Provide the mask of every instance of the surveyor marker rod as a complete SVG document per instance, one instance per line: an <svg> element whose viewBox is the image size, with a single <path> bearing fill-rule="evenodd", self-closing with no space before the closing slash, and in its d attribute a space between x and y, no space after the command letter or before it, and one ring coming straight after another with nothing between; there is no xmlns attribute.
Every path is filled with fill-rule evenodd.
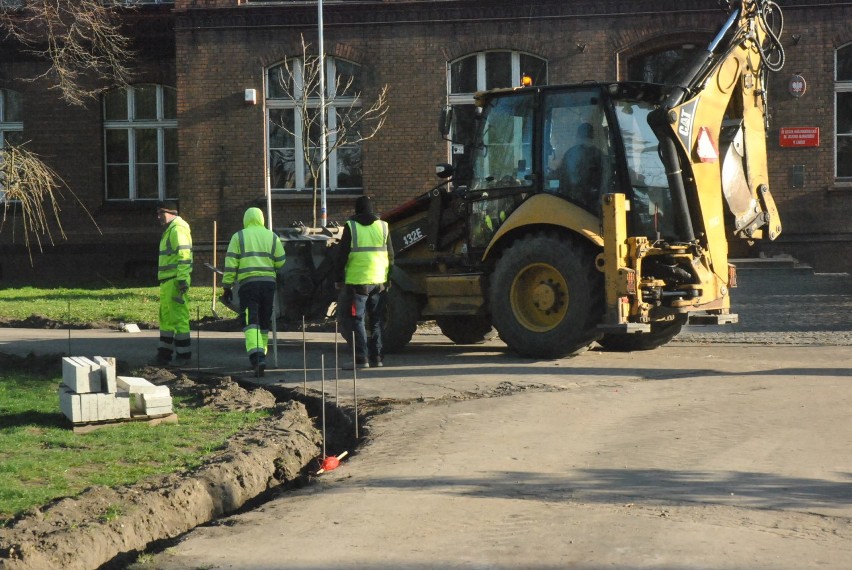
<svg viewBox="0 0 852 570"><path fill-rule="evenodd" d="M307 359L306 354L305 319L303 314L302 321L302 329L303 351L303 368L304 374L303 387L303 391L304 395L307 395Z"/></svg>
<svg viewBox="0 0 852 570"><path fill-rule="evenodd" d="M211 310L214 317L218 317L216 310L217 275L216 271L212 271L212 293ZM215 219L213 222L213 267L217 267L217 222Z"/></svg>
<svg viewBox="0 0 852 570"><path fill-rule="evenodd" d="M355 436L357 440L359 437L358 411L357 390L357 371L355 337L354 327L353 327L351 344L352 348L353 366L352 365L353 373L353 391Z"/></svg>
<svg viewBox="0 0 852 570"><path fill-rule="evenodd" d="M321 398L322 412L322 433L323 457L326 457L326 421L325 398L325 373L324 354L321 354L321 390L322 394Z"/></svg>
<svg viewBox="0 0 852 570"><path fill-rule="evenodd" d="M335 360L335 402L339 407L339 370L338 347L338 323L336 319L335 320L334 350Z"/></svg>

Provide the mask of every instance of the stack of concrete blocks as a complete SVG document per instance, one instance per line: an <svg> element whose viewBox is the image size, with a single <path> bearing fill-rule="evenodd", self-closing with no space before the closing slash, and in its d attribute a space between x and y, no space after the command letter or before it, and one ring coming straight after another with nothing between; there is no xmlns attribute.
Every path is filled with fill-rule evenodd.
<svg viewBox="0 0 852 570"><path fill-rule="evenodd" d="M172 414L173 410L171 395L168 386L157 386L142 378L116 376L115 359L95 356L93 360L85 357L65 357L62 362L63 380L59 390L61 411L72 423L79 424L121 420L139 416L151 417Z"/></svg>
<svg viewBox="0 0 852 570"><path fill-rule="evenodd" d="M130 400L130 407L132 415L155 416L164 415L174 413L169 387L155 385L143 378L135 377L117 376L118 389L122 392L129 394Z"/></svg>

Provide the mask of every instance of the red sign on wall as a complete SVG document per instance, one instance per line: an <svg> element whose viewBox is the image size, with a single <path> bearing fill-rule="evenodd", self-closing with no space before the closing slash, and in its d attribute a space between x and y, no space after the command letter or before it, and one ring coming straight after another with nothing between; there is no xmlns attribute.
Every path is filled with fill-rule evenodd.
<svg viewBox="0 0 852 570"><path fill-rule="evenodd" d="M780 147L792 147L799 148L806 147L819 147L819 127L787 127L780 129Z"/></svg>

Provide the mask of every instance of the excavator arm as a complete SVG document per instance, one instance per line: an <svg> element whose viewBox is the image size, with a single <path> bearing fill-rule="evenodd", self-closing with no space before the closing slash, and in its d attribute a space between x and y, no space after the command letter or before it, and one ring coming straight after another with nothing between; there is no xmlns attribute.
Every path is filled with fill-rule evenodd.
<svg viewBox="0 0 852 570"><path fill-rule="evenodd" d="M766 93L767 72L779 70L785 61L779 38L783 22L780 8L772 0L743 0L725 3L732 9L728 20L706 50L696 58L660 108L648 118L659 139L676 209L688 240L700 235L712 255L717 245L726 243L723 223L725 206L733 219L733 233L739 237L747 239L777 238L781 231L781 223L769 188L766 142L768 119Z"/></svg>

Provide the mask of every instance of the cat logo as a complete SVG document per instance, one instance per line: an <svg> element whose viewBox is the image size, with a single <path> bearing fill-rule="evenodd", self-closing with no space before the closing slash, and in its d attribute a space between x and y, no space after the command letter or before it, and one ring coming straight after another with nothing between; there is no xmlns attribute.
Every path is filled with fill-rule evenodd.
<svg viewBox="0 0 852 570"><path fill-rule="evenodd" d="M681 107L680 109L677 128L677 132L683 145L687 149L691 147L691 143L693 127L693 123L695 116L695 110L700 98L695 98L695 99Z"/></svg>

